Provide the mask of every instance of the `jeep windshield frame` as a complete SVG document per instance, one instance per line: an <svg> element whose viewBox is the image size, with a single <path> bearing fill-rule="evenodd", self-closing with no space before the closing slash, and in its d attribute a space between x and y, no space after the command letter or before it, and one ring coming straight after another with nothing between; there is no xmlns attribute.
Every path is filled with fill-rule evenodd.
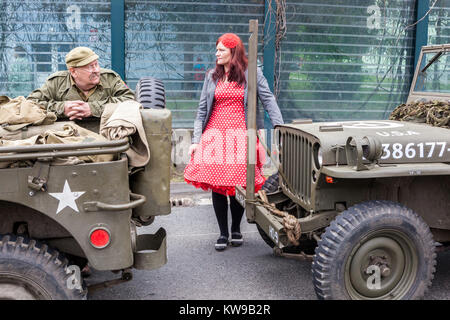
<svg viewBox="0 0 450 320"><path fill-rule="evenodd" d="M420 100L450 100L450 44L446 44L444 45L426 46L422 47L411 86L407 103L411 103Z"/></svg>

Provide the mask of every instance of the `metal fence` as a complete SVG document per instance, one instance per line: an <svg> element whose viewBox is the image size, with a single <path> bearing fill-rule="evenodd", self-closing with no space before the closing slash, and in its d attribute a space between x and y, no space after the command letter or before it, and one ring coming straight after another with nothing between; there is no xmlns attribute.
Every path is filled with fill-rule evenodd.
<svg viewBox="0 0 450 320"><path fill-rule="evenodd" d="M40 87L50 74L59 70L65 70L65 54L77 46L89 46L100 56L100 62L102 67L110 68L111 37L110 0L82 1L73 0L67 1L2 0L0 4L1 15L0 20L0 94L7 95L13 97L21 95L26 96L34 89Z"/></svg>
<svg viewBox="0 0 450 320"><path fill-rule="evenodd" d="M224 33L231 32L238 34L247 46L248 36L248 19L257 19L263 23L264 19L264 0L246 1L235 0L221 1L210 1L206 0L196 1L125 1L125 54L127 82L131 87L135 87L136 82L142 77L149 76L156 77L164 82L166 90L166 105L172 112L175 126L189 127L193 125L205 72L215 66L215 46L217 38Z"/></svg>
<svg viewBox="0 0 450 320"><path fill-rule="evenodd" d="M389 7L386 1L321 0L309 1L287 1L286 19L287 23L287 34L282 43L280 74L280 89L279 103L285 118L311 118L315 120L386 119L393 108L406 100L410 84L414 59L414 28L404 31L405 27L413 23L415 19L415 0L389 1Z"/></svg>
<svg viewBox="0 0 450 320"><path fill-rule="evenodd" d="M1 0L0 8L0 95L25 96L41 85L52 72L66 69L64 59L67 52L79 45L91 47L99 56L101 67L115 68L112 52L117 53L113 43L118 38L112 25L117 25L117 16L112 15L112 1L123 1L123 12L118 12L124 22L122 45L124 49L121 59L124 65L122 75L132 90L140 78L150 76L163 80L166 88L167 108L172 109L174 127L192 127L205 70L215 66L215 42L220 35L227 32L238 33L247 44L249 19L258 19L260 23L259 61L264 68L271 69L274 64L269 55L265 55L269 38L275 38L277 30L273 25L276 21L282 22L283 15L271 15L275 21L268 21L267 10L269 4L284 5L286 33L277 52L275 71L278 87L278 101L286 122L299 118L311 118L315 120L382 119L387 117L391 110L405 101L409 88L417 45L417 32L415 27L405 28L417 21L417 0L247 0L182 0L178 1L132 0L59 1L51 0ZM425 43L436 44L448 42L450 37L448 22L450 0L439 0L429 13ZM424 0L430 6L435 0ZM271 85L275 79L267 79Z"/></svg>

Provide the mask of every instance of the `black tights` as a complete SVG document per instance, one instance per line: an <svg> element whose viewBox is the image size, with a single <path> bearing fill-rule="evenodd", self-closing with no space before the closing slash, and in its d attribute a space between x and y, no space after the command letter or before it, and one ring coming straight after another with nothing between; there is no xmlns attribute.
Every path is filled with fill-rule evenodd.
<svg viewBox="0 0 450 320"><path fill-rule="evenodd" d="M214 192L212 192L212 202L219 226L221 236L229 237L228 226L228 205L227 196ZM231 229L232 233L236 232L240 232L240 225L242 217L244 212L244 208L238 203L234 196L229 196L230 200L230 208L232 220Z"/></svg>

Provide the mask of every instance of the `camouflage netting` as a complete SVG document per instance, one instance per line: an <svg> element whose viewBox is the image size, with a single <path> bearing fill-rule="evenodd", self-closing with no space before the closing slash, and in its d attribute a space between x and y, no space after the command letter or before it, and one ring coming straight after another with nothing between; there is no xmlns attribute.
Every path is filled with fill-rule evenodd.
<svg viewBox="0 0 450 320"><path fill-rule="evenodd" d="M406 104L402 104L395 108L389 116L389 120L407 121L419 123L425 123L434 126L446 128L450 129L450 102L438 101L428 101L422 102L423 101L414 103Z"/></svg>

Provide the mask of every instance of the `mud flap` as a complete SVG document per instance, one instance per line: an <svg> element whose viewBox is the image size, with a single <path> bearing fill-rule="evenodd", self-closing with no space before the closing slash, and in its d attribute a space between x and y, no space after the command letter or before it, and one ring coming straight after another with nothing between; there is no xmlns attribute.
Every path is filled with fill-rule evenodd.
<svg viewBox="0 0 450 320"><path fill-rule="evenodd" d="M134 252L134 263L133 267L137 269L146 270L156 269L159 268L167 263L166 238L166 233L165 229L161 228L154 234L142 234L137 236L136 243L136 252Z"/></svg>

